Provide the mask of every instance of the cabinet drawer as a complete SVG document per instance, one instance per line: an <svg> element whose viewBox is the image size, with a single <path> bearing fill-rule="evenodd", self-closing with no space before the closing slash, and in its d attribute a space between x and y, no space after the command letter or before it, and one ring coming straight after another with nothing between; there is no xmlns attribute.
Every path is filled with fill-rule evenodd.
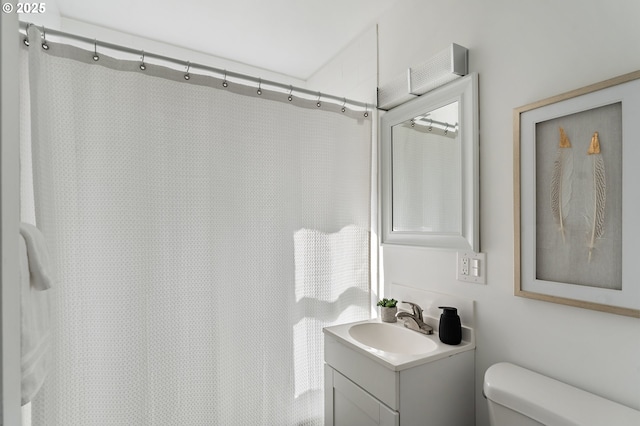
<svg viewBox="0 0 640 426"><path fill-rule="evenodd" d="M399 409L399 374L388 369L371 359L345 346L329 335L325 334L325 362L340 373L359 385L359 386L392 409L398 411Z"/></svg>

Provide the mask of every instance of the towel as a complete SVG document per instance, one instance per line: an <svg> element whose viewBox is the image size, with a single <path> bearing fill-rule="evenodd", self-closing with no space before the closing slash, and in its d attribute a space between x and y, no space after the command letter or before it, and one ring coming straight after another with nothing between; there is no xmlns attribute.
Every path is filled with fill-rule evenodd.
<svg viewBox="0 0 640 426"><path fill-rule="evenodd" d="M20 223L20 232L26 243L28 254L28 261L31 284L36 290L45 290L50 288L53 280L51 268L52 268L44 237L38 228L32 225L25 223Z"/></svg>
<svg viewBox="0 0 640 426"><path fill-rule="evenodd" d="M50 291L45 291L52 286L53 280L52 267L43 237L39 230L34 226L22 223L20 227L19 250L20 282L21 288L21 359L22 381L22 405L26 404L33 399L43 384L48 371L50 338L49 325L49 303Z"/></svg>

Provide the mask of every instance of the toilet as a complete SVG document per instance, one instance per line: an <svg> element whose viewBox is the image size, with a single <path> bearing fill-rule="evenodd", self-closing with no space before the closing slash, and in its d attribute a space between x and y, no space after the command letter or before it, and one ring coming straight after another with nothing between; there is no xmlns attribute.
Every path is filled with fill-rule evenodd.
<svg viewBox="0 0 640 426"><path fill-rule="evenodd" d="M491 426L601 426L605 425L628 426L640 426L640 411L635 410L510 363L502 362L491 366L486 372L483 389L488 402L490 422Z"/></svg>

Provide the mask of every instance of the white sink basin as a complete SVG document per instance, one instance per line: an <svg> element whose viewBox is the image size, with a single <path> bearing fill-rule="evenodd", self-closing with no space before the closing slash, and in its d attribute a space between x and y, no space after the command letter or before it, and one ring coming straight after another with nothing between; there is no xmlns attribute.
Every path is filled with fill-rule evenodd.
<svg viewBox="0 0 640 426"><path fill-rule="evenodd" d="M383 365L393 371L399 371L429 362L448 357L475 348L475 342L473 330L463 326L462 331L463 341L458 345L447 345L439 341L437 332L438 328L437 318L425 317L426 322L434 328L434 334L427 335L405 328L401 322L391 323L384 323L378 319L374 319L325 327L323 331L325 335L325 361L335 353L342 352L337 346L351 349Z"/></svg>
<svg viewBox="0 0 640 426"><path fill-rule="evenodd" d="M348 331L349 335L357 341L372 348L387 352L413 355L429 353L437 349L438 345L432 340L425 335L408 329L385 323L371 322L352 325Z"/></svg>

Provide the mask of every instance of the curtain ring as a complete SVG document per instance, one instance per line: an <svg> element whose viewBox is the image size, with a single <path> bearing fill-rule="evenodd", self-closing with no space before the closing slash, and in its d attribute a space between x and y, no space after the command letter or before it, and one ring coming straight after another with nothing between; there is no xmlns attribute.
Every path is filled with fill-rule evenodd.
<svg viewBox="0 0 640 426"><path fill-rule="evenodd" d="M318 97L316 105L319 109L321 107L321 103L320 101L321 97L321 93L319 91L318 93Z"/></svg>
<svg viewBox="0 0 640 426"><path fill-rule="evenodd" d="M97 39L94 39L94 53L93 57L92 57L94 61L98 61L100 58L97 53Z"/></svg>
<svg viewBox="0 0 640 426"><path fill-rule="evenodd" d="M342 113L345 113L346 111L346 98L343 98L343 104L341 110Z"/></svg>
<svg viewBox="0 0 640 426"><path fill-rule="evenodd" d="M144 71L145 69L146 71L146 66L144 60L144 50L142 50L141 53L141 64L139 66L140 70Z"/></svg>
<svg viewBox="0 0 640 426"><path fill-rule="evenodd" d="M261 84L261 78L259 78L259 83L258 87L257 92L258 95L262 95Z"/></svg>
<svg viewBox="0 0 640 426"><path fill-rule="evenodd" d="M289 93L288 98L287 98L290 103L293 99L292 93L293 89L292 85L290 85L290 89Z"/></svg>
<svg viewBox="0 0 640 426"><path fill-rule="evenodd" d="M42 26L43 30L43 33L42 40L43 38L42 47L44 50L49 50L49 47L46 40L46 30L44 25Z"/></svg>
<svg viewBox="0 0 640 426"><path fill-rule="evenodd" d="M27 23L25 31L25 37L23 41L23 42L25 46L29 46L30 45L28 36L28 32L30 25L32 25L31 23Z"/></svg>
<svg viewBox="0 0 640 426"><path fill-rule="evenodd" d="M226 88L228 87L227 74L226 68L224 71L224 75L223 79L222 86Z"/></svg>
<svg viewBox="0 0 640 426"><path fill-rule="evenodd" d="M190 81L190 76L189 72L190 66L190 61L188 61L186 71L184 75L184 79L188 81L189 79Z"/></svg>

